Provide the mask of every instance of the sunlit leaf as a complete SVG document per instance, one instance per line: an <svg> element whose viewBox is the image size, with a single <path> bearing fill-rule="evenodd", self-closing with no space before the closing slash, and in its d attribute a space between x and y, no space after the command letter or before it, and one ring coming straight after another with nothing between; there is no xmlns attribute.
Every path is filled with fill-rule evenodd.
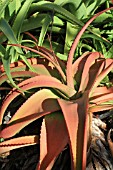
<svg viewBox="0 0 113 170"><path fill-rule="evenodd" d="M3 139L8 138L13 136L26 126L35 120L43 116L59 110L60 110L60 108L56 100L58 98L54 93L49 90L45 89L44 89L42 90L41 90L32 95L17 111L12 118L8 123L7 127L0 132L0 137L5 138ZM4 113L5 109L7 106L7 100L6 102L0 111L1 113L0 118L2 124L2 120ZM9 103L9 100L8 101Z"/></svg>
<svg viewBox="0 0 113 170"><path fill-rule="evenodd" d="M67 131L63 116L61 112L56 112L46 116L45 117L43 121L41 130L40 147L40 161L38 167L39 169L37 170L43 170L47 168L50 169L52 168L54 161L60 152L62 152L62 151L67 144L68 142L68 138Z"/></svg>
<svg viewBox="0 0 113 170"><path fill-rule="evenodd" d="M0 145L0 154L11 151L12 150L23 147L28 146L34 145L38 143L39 143L39 141L38 136L34 136L36 135L32 136L28 136L20 137L16 138L1 142Z"/></svg>
<svg viewBox="0 0 113 170"><path fill-rule="evenodd" d="M82 169L84 170L86 167L86 157L87 144L88 122L88 92L85 92L83 96L83 97L80 98L72 102L70 100L70 102L59 99L58 100L59 103L61 107L63 113L67 128L70 141L70 147L72 155L71 154L72 160L72 169Z"/></svg>

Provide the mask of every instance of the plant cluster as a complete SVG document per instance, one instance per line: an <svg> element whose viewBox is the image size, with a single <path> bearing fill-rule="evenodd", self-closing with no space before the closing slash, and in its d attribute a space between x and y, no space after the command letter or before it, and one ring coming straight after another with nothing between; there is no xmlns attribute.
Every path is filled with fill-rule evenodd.
<svg viewBox="0 0 113 170"><path fill-rule="evenodd" d="M46 1L29 0L25 1L21 0L8 1L6 0L0 3L0 28L1 32L0 37L0 53L1 57L0 72L0 91L8 90L8 91L1 104L0 109L0 154L6 153L16 148L38 144L40 145L40 158L37 164L37 170L52 169L56 159L68 143L71 157L71 169L83 170L86 168L87 154L91 142L92 122L93 113L109 110L113 108L113 87L108 74L112 72L113 67L112 50L112 32L106 31L107 21L110 20L109 29L110 30L112 26L112 12L113 6L94 15L95 11L100 11L101 5L111 6L109 1L97 1L93 2L88 0L75 2L68 0L67 1L55 0L54 3ZM34 134L30 135L15 137L22 129L42 117L42 124L39 136ZM12 103L13 105L17 99L21 99L17 103L18 108L13 114L9 116L9 120L4 121L8 108ZM102 24L100 26L100 20L102 20ZM60 32L60 36L55 36ZM4 86L7 81L8 86ZM64 40L62 36L66 35ZM102 38L104 34L106 38Z"/></svg>
<svg viewBox="0 0 113 170"><path fill-rule="evenodd" d="M0 109L0 135L1 139L0 148L0 154L14 149L29 145L40 144L40 158L36 168L39 170L45 170L46 168L51 169L57 157L68 143L70 147L71 159L71 169L86 169L87 151L90 144L91 136L91 122L93 113L113 108L113 90L112 83L107 87L100 84L105 77L113 68L113 59L104 57L100 52L88 52L84 53L77 59L73 63L74 54L80 39L84 32L93 20L98 16L109 10L113 9L113 7L111 7L94 15L82 28L76 37L70 49L67 62L62 61L53 51L42 46L36 45L37 41L33 35L34 45L32 48L24 45L21 45L15 41L10 41L7 45L8 51L12 48L17 49L18 54L23 58L22 49L24 49L26 53L30 52L42 57L34 57L27 59L15 62L9 65L10 73L6 68L8 60L3 56L3 64L0 69L1 73L0 78L0 83L1 85L6 81L10 80L9 84L14 86L6 96L4 99ZM26 126L40 117L43 117L42 125L41 127L40 136L35 135L19 137L15 138L15 135ZM26 100L14 114L4 127L3 121L5 113L8 107L18 96L22 96L26 98ZM6 22L3 18L0 22L6 24ZM1 90L5 88L1 86ZM26 1L27 4L30 1Z"/></svg>

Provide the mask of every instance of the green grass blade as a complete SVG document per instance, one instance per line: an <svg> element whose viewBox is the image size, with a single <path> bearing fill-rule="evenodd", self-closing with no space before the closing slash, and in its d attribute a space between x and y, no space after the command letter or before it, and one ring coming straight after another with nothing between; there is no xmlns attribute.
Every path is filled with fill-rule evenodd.
<svg viewBox="0 0 113 170"><path fill-rule="evenodd" d="M10 26L5 19L1 18L0 23L0 28L5 35L8 39L10 42L10 43L14 44L18 44L18 42L15 36L13 31ZM6 57L2 58L2 61L7 75L9 79L13 86L14 85L17 89L17 87L12 78L10 72L10 66L9 68L10 60L11 56L9 55L8 55L10 48L11 47L7 48L6 47L6 52L2 47L3 52L4 50L5 56ZM16 47L14 47L19 54L21 54L20 56L22 59L26 64L32 71L35 71L24 56L22 51L21 48L14 46Z"/></svg>
<svg viewBox="0 0 113 170"><path fill-rule="evenodd" d="M21 30L21 32L23 32L38 28L40 28L43 24L44 20L46 16L46 14L36 14L34 15L33 15L29 18L24 20Z"/></svg>
<svg viewBox="0 0 113 170"><path fill-rule="evenodd" d="M0 3L0 19L1 17L3 12L8 4L9 4L10 0L1 0Z"/></svg>
<svg viewBox="0 0 113 170"><path fill-rule="evenodd" d="M55 12L59 14L60 14L61 18L62 16L65 17L66 20L68 20L74 24L75 23L79 25L79 26L83 26L85 24L79 20L72 14L68 11L59 5L55 4L45 1L40 1L42 2L34 3L31 5L31 12L39 10L37 11L47 10L45 11L49 11L52 10L50 11Z"/></svg>
<svg viewBox="0 0 113 170"><path fill-rule="evenodd" d="M12 29L5 19L2 18L0 21L0 28L5 35L7 37L11 44L18 44L18 42ZM18 53L19 53L21 58L32 71L35 71L31 66L25 57L24 58L23 52L20 47L14 46L14 47Z"/></svg>
<svg viewBox="0 0 113 170"><path fill-rule="evenodd" d="M20 34L22 25L28 11L30 7L33 0L29 0L25 1L25 2L21 8L15 20L12 28L15 33L15 34L19 40L19 38Z"/></svg>
<svg viewBox="0 0 113 170"><path fill-rule="evenodd" d="M19 88L15 83L12 78L10 71L10 58L7 58L7 54L4 56L8 59L2 58L2 60L4 67L6 73L10 82L15 88L19 89Z"/></svg>
<svg viewBox="0 0 113 170"><path fill-rule="evenodd" d="M44 39L45 36L47 32L47 30L52 20L52 17L50 15L46 15L45 20L44 18L44 23L43 23L40 35L39 40L39 41L38 45L41 46L42 46Z"/></svg>
<svg viewBox="0 0 113 170"><path fill-rule="evenodd" d="M31 13L39 11L51 11L52 13L55 12L55 16L56 15L60 16L58 17L64 19L69 22L73 24L77 24L78 26L83 27L84 25L84 23L78 19L77 19L75 15L72 14L72 13L68 11L64 8L59 5L52 3L51 3L47 1L39 1L41 2L33 3L31 6L30 11ZM94 34L95 37L98 37L99 35L95 33L92 29L88 28L87 29L88 31ZM107 42L106 42L107 41L103 39L104 42L108 43L108 45L110 44Z"/></svg>

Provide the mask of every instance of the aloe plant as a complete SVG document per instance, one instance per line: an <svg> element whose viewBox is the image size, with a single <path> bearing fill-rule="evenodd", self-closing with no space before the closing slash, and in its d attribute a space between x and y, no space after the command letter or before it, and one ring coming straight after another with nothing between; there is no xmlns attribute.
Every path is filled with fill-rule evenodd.
<svg viewBox="0 0 113 170"><path fill-rule="evenodd" d="M86 52L76 60L73 63L74 53L76 48L82 35L92 21L95 19L101 14L109 10L113 9L113 7L111 7L94 15L83 27L75 39L71 47L69 54L67 64L61 60L50 50L40 46L36 46L33 48L17 44L10 44L8 45L31 51L42 57L28 59L27 61L33 68L34 72L27 67L24 61L19 61L10 65L12 80L19 83L16 84L18 88L14 87L7 95L2 104L0 110L0 126L1 124L0 135L1 140L0 147L0 153L8 152L13 149L35 144L40 143L40 158L36 169L39 170L52 169L54 163L57 157L67 144L69 144L71 156L71 170L83 170L86 168L87 152L91 137L91 124L93 112L96 112L106 110L113 108L113 87L100 86L100 83L104 78L113 68L113 59L105 58L100 52ZM4 114L9 105L14 99L20 95L25 96L26 94L30 94L26 101L22 104L9 121L5 128L3 125ZM35 135L15 138L15 136L19 131L32 122L43 116L43 120L39 137ZM2 88L2 83L8 80L7 74L4 71L4 67L2 64L0 67L1 73L0 80L1 88ZM17 80L16 78L22 78Z"/></svg>
<svg viewBox="0 0 113 170"><path fill-rule="evenodd" d="M41 46L48 47L54 50L56 55L63 60L67 60L68 53L74 39L74 38L78 33L81 28L84 24L90 17L94 15L94 13L104 6L109 7L111 6L111 1L105 0L93 2L89 2L89 0L83 1L82 0L74 2L70 0L63 1L55 0L54 2L48 1L44 1L40 0L40 1L31 0L25 1L21 0L5 1L1 1L0 8L0 32L0 60L3 64L8 77L13 85L17 87L13 81L10 74L10 69L9 67L10 63L17 61L21 59L24 60L28 67L33 71L33 69L29 63L26 58L32 57L35 53L27 52L22 50L16 46L8 46L7 43L10 43L26 45L26 44L30 47L34 46L34 41L28 37L28 33L26 34L28 31L30 35L33 31L33 36L38 39L35 43ZM85 50L92 51L98 51L105 54L103 55L107 58L112 58L112 38L113 40L112 33L112 12L108 12L103 14L101 18L96 19L94 23L91 24L87 31L83 35L77 47L76 54L73 58L76 58L83 54ZM109 23L106 23L106 20L109 20ZM106 28L110 28L106 32ZM4 47L4 41L6 46ZM57 33L59 35L56 37Z"/></svg>

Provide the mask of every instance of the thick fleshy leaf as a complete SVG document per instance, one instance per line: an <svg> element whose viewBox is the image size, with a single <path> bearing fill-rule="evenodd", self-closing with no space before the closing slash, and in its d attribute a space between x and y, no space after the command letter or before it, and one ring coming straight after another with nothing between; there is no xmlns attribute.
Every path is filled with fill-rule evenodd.
<svg viewBox="0 0 113 170"><path fill-rule="evenodd" d="M92 22L94 22L92 21L98 17L98 16L107 11L113 9L113 7L109 8L108 8L100 12L95 15L83 26L81 30L78 34L73 43L69 53L67 64L67 83L70 87L74 87L73 77L73 73L72 66L74 54L76 48L81 37L84 32L90 24Z"/></svg>
<svg viewBox="0 0 113 170"><path fill-rule="evenodd" d="M92 88L91 93L93 93L95 89L99 84L104 77L113 69L113 60L111 64L111 61L108 67L107 65L107 69L106 67L98 76ZM105 63L106 66L106 61L104 61Z"/></svg>
<svg viewBox="0 0 113 170"><path fill-rule="evenodd" d="M89 71L91 66L95 61L97 59L100 57L100 53L96 52L92 52L94 53L91 53L85 61L82 72L80 85L79 90L79 92L84 91L86 88L89 81L90 75L89 76ZM93 81L94 82L96 77L95 76ZM94 76L96 75L94 74L93 74ZM97 69L96 72L97 74ZM91 76L93 77L92 74ZM79 70L78 71L79 73Z"/></svg>
<svg viewBox="0 0 113 170"><path fill-rule="evenodd" d="M98 105L91 104L91 106L89 108L89 112L93 113L96 112L104 111L108 110L113 109L113 104L106 104L108 103L104 104L105 103Z"/></svg>
<svg viewBox="0 0 113 170"><path fill-rule="evenodd" d="M19 77L32 77L38 75L42 75L53 76L59 79L60 79L60 75L59 77L57 70L51 68L51 66L45 66L42 64L38 64L36 65L32 65L32 67L37 71L35 72L27 71L27 67L24 65L17 67L11 69L11 74L12 78ZM0 85L6 81L9 80L5 72L1 74L0 77Z"/></svg>
<svg viewBox="0 0 113 170"><path fill-rule="evenodd" d="M79 87L79 91L80 93L84 91L85 90L91 90L92 86L93 86L95 81L97 77L103 69L104 65L104 63L103 63L105 59L104 59L102 54L101 56L101 54L97 52L92 52L94 53L88 53L84 54L73 63L73 70L74 78L76 82Z"/></svg>
<svg viewBox="0 0 113 170"><path fill-rule="evenodd" d="M70 88L67 86L61 83L60 82L60 81L55 78L47 76L35 76L34 79L30 78L30 79L24 81L18 85L22 90L28 90L33 88L44 87L48 87L55 88L68 95L71 96L75 94L75 90ZM3 103L1 108L0 109L0 124L2 124L2 122L3 116L8 106L11 102L13 100L22 93L20 92L16 89L13 89L6 97L6 98ZM63 95L62 93L61 95Z"/></svg>
<svg viewBox="0 0 113 170"><path fill-rule="evenodd" d="M45 36L47 32L47 30L49 26L52 21L52 19L51 15L47 14L44 20L44 22L41 29L41 33L40 33L38 45L41 46L42 46L42 45L44 41Z"/></svg>
<svg viewBox="0 0 113 170"><path fill-rule="evenodd" d="M96 79L97 79L99 74L103 71L105 65L104 64L105 59L100 58L102 59L97 59L94 64L90 67L88 75L88 82L85 90L90 90L90 96L93 95L92 91L91 91L95 83Z"/></svg>
<svg viewBox="0 0 113 170"><path fill-rule="evenodd" d="M29 63L30 64L31 64L34 69L36 73L43 75L51 75L60 79L61 77L58 72L53 66L54 65L49 64L51 63L49 62L45 59L39 58L29 58L31 59L27 59ZM10 64L10 68L11 70L10 69L11 72L22 71L30 71L30 70L23 60L19 60L21 61L15 62ZM2 72L2 75L1 76L5 74L7 73L4 73L5 69L4 71L4 66L2 65L0 65L0 72Z"/></svg>
<svg viewBox="0 0 113 170"><path fill-rule="evenodd" d="M63 84L57 79L56 78L43 75L38 75L40 76L36 76L28 79L17 85L20 87L20 88L26 85L30 86L28 85L31 83L33 83L35 87L48 87L55 88L59 90L65 94L66 95L70 97L74 95L76 91L73 89L69 87L64 84ZM31 87L32 89L32 86Z"/></svg>
<svg viewBox="0 0 113 170"><path fill-rule="evenodd" d="M96 96L92 98L90 98L90 102L95 104L96 105L103 103L108 101L113 100L113 91L112 93L104 94L97 96Z"/></svg>
<svg viewBox="0 0 113 170"><path fill-rule="evenodd" d="M23 60L19 60L21 61L15 62L10 64L10 68L20 67L21 66L25 65L25 62ZM38 64L38 59L36 58L31 58L26 60L30 63L28 64L33 64L31 65L35 64ZM0 71L2 72L6 71L5 70L3 65L0 65Z"/></svg>
<svg viewBox="0 0 113 170"><path fill-rule="evenodd" d="M39 139L38 136L34 135L32 136L28 136L20 137L8 140L0 143L0 154L4 154L3 153L11 151L11 150L27 146L34 145L39 143Z"/></svg>
<svg viewBox="0 0 113 170"><path fill-rule="evenodd" d="M17 47L20 47L33 52L40 55L45 58L49 61L51 61L49 62L53 64L53 65L58 71L62 77L65 82L65 78L66 80L65 76L66 77L62 69L58 62L55 62L59 60L56 60L56 56L54 56L52 52L51 54L50 51L45 48L41 47L37 47L37 50L29 47L18 44L9 44L9 45Z"/></svg>
<svg viewBox="0 0 113 170"><path fill-rule="evenodd" d="M51 114L49 113L60 110L60 109L59 105L56 100L58 98L54 93L49 90L45 89L41 90L32 95L17 111L8 123L5 129L3 129L0 133L0 137L4 138L8 138L11 137L21 130L23 128L35 120L47 114ZM1 114L3 115L4 113L1 107Z"/></svg>
<svg viewBox="0 0 113 170"><path fill-rule="evenodd" d="M3 0L5 1L1 1L0 4L0 19L2 15L2 14L6 7L10 2L10 0Z"/></svg>
<svg viewBox="0 0 113 170"><path fill-rule="evenodd" d="M17 14L13 24L12 28L15 33L15 36L18 37L18 40L21 32L21 28L25 18L26 18L27 13L33 1L34 0L27 0L26 2L25 0L23 6L22 4L20 9L18 13L19 14Z"/></svg>
<svg viewBox="0 0 113 170"><path fill-rule="evenodd" d="M91 53L92 52L85 52L87 53L82 53L84 54L77 59L76 60L73 64L72 67L74 77L78 71L78 69L83 70L83 67L86 60Z"/></svg>
<svg viewBox="0 0 113 170"><path fill-rule="evenodd" d="M100 58L104 58L104 57L101 53L97 52L85 52L87 53L82 53L84 54L77 59L75 61L72 66L73 71L73 75L77 75L75 74L79 71L78 70L82 71L84 67L85 63L89 57L90 58L92 55L92 64L90 63L92 65L95 61L95 60L99 58L100 60Z"/></svg>
<svg viewBox="0 0 113 170"><path fill-rule="evenodd" d="M63 113L67 128L70 141L70 145L72 160L72 170L79 169L80 169L84 170L86 167L87 148L88 124L88 96L89 92L84 92L84 95L80 98L76 100L71 102L62 100L63 99L58 99L58 101L61 107Z"/></svg>
<svg viewBox="0 0 113 170"><path fill-rule="evenodd" d="M39 74L29 71L18 71L16 72L11 72L12 79L13 78L15 78L20 77L18 78L22 77L20 78L32 77L36 76ZM5 74L4 74L0 76L0 85L6 81L8 80L8 76Z"/></svg>
<svg viewBox="0 0 113 170"><path fill-rule="evenodd" d="M47 168L48 170L53 168L52 167L52 166L55 159L62 151L68 142L68 137L66 125L64 119L64 118L61 112L56 112L46 116L45 117L43 121L41 130L40 145L40 161L37 169L40 170L45 170Z"/></svg>
<svg viewBox="0 0 113 170"><path fill-rule="evenodd" d="M113 87L106 88L108 87L104 86L102 87L97 87L94 92L92 96L91 97L93 100L93 97L101 95L106 95L104 94L112 93L113 91Z"/></svg>
<svg viewBox="0 0 113 170"><path fill-rule="evenodd" d="M11 43L19 44L18 43L18 42L16 38L12 29L8 23L4 18L1 18L0 21L0 28L5 35L8 39L10 42ZM9 67L11 60L8 49L7 48L7 52L5 49L4 53L4 57L2 57L2 61L7 75L10 81L14 87L18 88L18 85L17 87L13 80L10 73L10 67ZM21 58L32 71L35 71L24 56L22 55L20 55ZM18 47L16 47L18 46L14 47L19 54L23 54L22 50ZM15 56L12 58L15 59Z"/></svg>
<svg viewBox="0 0 113 170"><path fill-rule="evenodd" d="M113 108L113 101L112 103L113 99L113 87L108 88L106 87L97 87L94 92L92 96L92 97L89 98L89 102L90 104L89 108L91 112L95 112L100 111L108 110L112 108Z"/></svg>

